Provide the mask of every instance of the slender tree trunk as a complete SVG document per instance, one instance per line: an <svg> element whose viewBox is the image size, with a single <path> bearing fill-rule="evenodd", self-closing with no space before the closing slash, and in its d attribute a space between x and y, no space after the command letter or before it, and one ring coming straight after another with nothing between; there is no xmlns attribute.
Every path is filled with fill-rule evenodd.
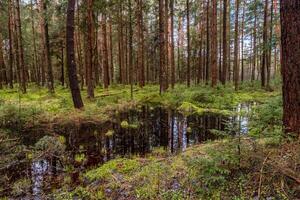
<svg viewBox="0 0 300 200"><path fill-rule="evenodd" d="M108 53L107 36L106 18L106 17L105 13L104 15L103 13L102 18L103 16L101 26L102 26L103 42L103 78L104 88L107 89L108 89L109 83L110 85L109 74Z"/></svg>
<svg viewBox="0 0 300 200"><path fill-rule="evenodd" d="M170 47L171 55L171 64L170 62L171 68L171 85L172 89L174 89L175 83L175 54L174 49L175 49L174 32L174 0L170 0L170 9L171 25L171 49Z"/></svg>
<svg viewBox="0 0 300 200"><path fill-rule="evenodd" d="M138 18L137 16L138 24L138 53L137 51L138 57L137 55L138 61L138 69L139 85L140 87L144 87L145 85L145 81L144 62L144 41L143 22L143 1L141 0L137 0Z"/></svg>
<svg viewBox="0 0 300 200"><path fill-rule="evenodd" d="M217 83L217 59L218 53L217 48L218 50L217 41L218 36L217 29L217 0L213 0L212 3L211 23L211 28L210 30L212 38L211 43L211 58L210 56L211 62L210 60L211 66L211 75L212 81L211 83L212 87L215 87Z"/></svg>
<svg viewBox="0 0 300 200"><path fill-rule="evenodd" d="M209 13L210 3L209 5L210 0L207 0L206 17L206 31L207 35L206 36L206 68L205 72L206 78L206 84L208 84L209 80L209 76L210 66L211 62L210 64L210 22L209 15L210 11Z"/></svg>
<svg viewBox="0 0 300 200"><path fill-rule="evenodd" d="M222 84L224 85L226 84L227 76L227 53L228 46L227 37L227 14L228 0L223 0L223 61L222 66L223 64L222 73Z"/></svg>
<svg viewBox="0 0 300 200"><path fill-rule="evenodd" d="M244 36L245 20L245 0L244 2L242 16L242 22L241 37L241 82L245 81L244 80L244 74L245 76L244 69Z"/></svg>
<svg viewBox="0 0 300 200"><path fill-rule="evenodd" d="M190 87L191 77L190 60L190 4L189 0L186 0L187 17L187 86Z"/></svg>
<svg viewBox="0 0 300 200"><path fill-rule="evenodd" d="M300 47L299 49L300 43L300 11L300 2L297 0L281 0L281 11L280 9L281 17L281 34L282 56L282 63L283 89L283 122L286 133L294 133L300 136L300 74Z"/></svg>
<svg viewBox="0 0 300 200"><path fill-rule="evenodd" d="M198 63L198 69L197 84L201 84L199 83L202 82L203 78L203 59L202 55L203 49L203 38L204 32L203 24L202 20L203 21L202 19L200 23L199 26L200 37L199 40L199 49L198 58L199 56ZM200 18L203 19L203 17Z"/></svg>
<svg viewBox="0 0 300 200"><path fill-rule="evenodd" d="M38 86L40 83L40 75L38 73L37 66L38 68L37 59L37 55L36 38L36 33L34 19L34 13L33 6L34 8L33 0L31 0L30 4L31 6L30 5L31 13L31 22L32 30L33 46L33 69L34 79Z"/></svg>
<svg viewBox="0 0 300 200"><path fill-rule="evenodd" d="M272 63L271 65L272 59L271 60L272 54L272 50L273 46L272 42L273 36L273 9L274 7L273 0L271 0L271 6L270 10L271 8L270 19L270 26L269 24L270 32L269 39L268 44L269 42L268 48L269 52L268 53L268 60L267 64L268 62L267 69L267 80L266 84L267 88L270 88L271 71L271 69Z"/></svg>
<svg viewBox="0 0 300 200"><path fill-rule="evenodd" d="M67 41L66 40L67 50L67 65L69 81L74 107L79 109L83 107L84 106L82 100L80 92L80 90L78 82L75 57L74 42L74 25L75 5L75 0L68 0L67 19L66 25L67 29L66 37Z"/></svg>
<svg viewBox="0 0 300 200"><path fill-rule="evenodd" d="M166 55L165 46L166 48L165 41L165 24L164 26L165 21L164 6L164 2L163 0L159 0L159 37L160 55L160 93L162 93L166 91L167 90L166 71L166 66L165 57L166 59L165 53Z"/></svg>
<svg viewBox="0 0 300 200"><path fill-rule="evenodd" d="M12 90L13 88L13 35L12 31L13 27L12 18L12 5L11 0L8 0L8 27L9 45L9 70L8 68L9 74L9 86Z"/></svg>
<svg viewBox="0 0 300 200"><path fill-rule="evenodd" d="M239 88L239 63L238 59L239 51L239 17L239 8L240 0L236 0L235 5L236 3L235 18L235 31L234 48L234 80L235 90L238 90Z"/></svg>
<svg viewBox="0 0 300 200"><path fill-rule="evenodd" d="M131 91L131 99L133 99L133 35L132 18L132 4L131 0L128 0L129 10L129 46L128 50L129 50L128 54L129 64L129 79Z"/></svg>
<svg viewBox="0 0 300 200"><path fill-rule="evenodd" d="M114 64L113 59L114 61L113 52L113 37L112 33L113 35L112 30L112 20L110 17L109 26L109 48L110 46L109 52L110 56L109 54L110 62L110 80L112 84L114 81Z"/></svg>
<svg viewBox="0 0 300 200"><path fill-rule="evenodd" d="M20 72L21 89L22 93L26 93L26 74L25 70L24 53L23 45L22 32L21 24L20 11L20 0L16 0L16 11L17 13L16 18L18 41L18 47L19 57L17 58L19 61L21 73Z"/></svg>
<svg viewBox="0 0 300 200"><path fill-rule="evenodd" d="M76 16L76 30L77 34L74 36L78 36L74 38L76 38L77 54L78 63L80 78L80 85L81 89L83 89L85 81L84 78L84 67L82 53L81 33L80 26L80 15L79 4L79 0L76 0L76 5L77 9Z"/></svg>
<svg viewBox="0 0 300 200"><path fill-rule="evenodd" d="M93 29L93 0L88 0L87 3L87 38L86 61L86 76L87 90L88 98L92 99L93 97L94 99L94 90L93 71L93 34L94 36Z"/></svg>
<svg viewBox="0 0 300 200"><path fill-rule="evenodd" d="M62 40L61 42L61 76L60 81L61 79L61 85L64 86L65 84L65 74L64 70L65 72L64 67L65 63L64 62L64 56L65 58L64 53L64 44ZM76 63L76 60L75 61Z"/></svg>
<svg viewBox="0 0 300 200"><path fill-rule="evenodd" d="M0 34L0 89L4 88L3 87L4 76L3 75L6 70L6 66L4 60L3 53L3 49L2 47L3 41L1 33Z"/></svg>
<svg viewBox="0 0 300 200"><path fill-rule="evenodd" d="M118 51L119 69L119 82L122 84L124 84L126 79L126 72L124 63L125 61L124 48L124 44L123 23L123 11L122 2L121 0L119 4L118 21L118 41ZM125 46L127 46L126 44L125 42Z"/></svg>
<svg viewBox="0 0 300 200"><path fill-rule="evenodd" d="M263 50L261 70L261 86L264 87L266 86L266 67L268 64L267 65L268 48L268 14L268 8L269 0L265 0L264 17L263 34Z"/></svg>
<svg viewBox="0 0 300 200"><path fill-rule="evenodd" d="M43 41L44 51L45 61L47 69L47 86L50 93L54 93L54 81L52 65L50 53L49 32L48 34L48 24L50 19L48 18L47 9L47 2L44 1L46 0L42 0L40 1L42 20L41 18L42 26Z"/></svg>
<svg viewBox="0 0 300 200"><path fill-rule="evenodd" d="M254 81L255 79L257 59L257 30L256 31L257 27L257 4L256 0L255 1L254 15L254 19L253 36L253 66L251 80Z"/></svg>

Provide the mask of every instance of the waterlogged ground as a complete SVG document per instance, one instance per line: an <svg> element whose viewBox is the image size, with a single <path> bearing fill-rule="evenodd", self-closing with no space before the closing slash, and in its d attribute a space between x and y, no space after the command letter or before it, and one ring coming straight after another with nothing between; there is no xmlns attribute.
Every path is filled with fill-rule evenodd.
<svg viewBox="0 0 300 200"><path fill-rule="evenodd" d="M255 86L247 86L237 93L231 88L210 90L197 87L181 91L181 86L161 97L156 94L156 86L150 86L144 89L135 89L135 101L129 99L128 88L118 88L118 92L112 88L109 96L105 95L99 95L94 102L86 102L86 110L73 112L70 102L64 100L68 98L65 89L59 90L56 96L49 97L41 90L33 96L27 95L20 97L20 104L14 99L18 93L2 95L1 106L1 125L0 146L5 150L1 152L0 171L1 179L0 196L11 196L15 198L40 199L50 198L59 199L103 199L107 198L118 199L168 199L172 198L179 199L194 198L198 199L199 195L216 195L225 188L225 179L234 171L239 168L245 157L247 165L251 164L246 155L241 160L241 155L256 147L250 138L246 139L252 122L249 117L252 109L277 96L278 92L268 92L261 90L255 90ZM193 182L201 183L207 186L196 189ZM203 168L207 170L203 175L199 170ZM37 104L44 99L45 104ZM203 177L194 181L195 177ZM31 102L36 102L36 108ZM261 132L259 128L254 132ZM205 160L211 156L212 160ZM214 151L220 148L220 152Z"/></svg>

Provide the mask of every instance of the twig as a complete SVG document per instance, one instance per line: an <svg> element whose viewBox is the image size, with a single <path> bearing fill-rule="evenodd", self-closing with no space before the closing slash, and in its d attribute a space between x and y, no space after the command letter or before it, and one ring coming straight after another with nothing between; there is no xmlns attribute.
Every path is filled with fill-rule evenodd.
<svg viewBox="0 0 300 200"><path fill-rule="evenodd" d="M264 160L262 164L262 166L260 170L260 177L259 181L258 194L258 199L260 199L261 194L261 190L263 175L263 171L266 161L267 161L270 154L271 153L269 153Z"/></svg>

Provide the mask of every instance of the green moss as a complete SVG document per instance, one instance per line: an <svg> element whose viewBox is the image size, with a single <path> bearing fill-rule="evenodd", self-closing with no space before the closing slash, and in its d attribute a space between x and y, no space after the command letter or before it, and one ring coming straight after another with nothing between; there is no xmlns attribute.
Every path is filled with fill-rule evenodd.
<svg viewBox="0 0 300 200"><path fill-rule="evenodd" d="M120 158L108 162L103 165L100 167L86 172L84 176L90 180L90 181L99 180L99 179L102 180L111 178L112 174L115 173L127 174L130 173L136 169L140 166L140 164L137 160L131 159Z"/></svg>
<svg viewBox="0 0 300 200"><path fill-rule="evenodd" d="M218 114L232 114L231 111L238 103L250 101L264 102L266 99L279 94L279 88L275 88L274 92L267 92L261 89L257 82L241 84L241 89L237 93L231 84L226 85L226 87L220 86L214 88L204 85L193 86L187 89L185 85L179 84L173 89L159 95L159 85L147 85L142 89L134 85L134 101L131 100L130 93L130 86L114 85L109 89L109 92L105 92L102 87L95 88L95 100L91 101L87 97L86 89L82 91L85 107L83 111L74 110L71 95L69 89L58 86L55 89L55 95L49 95L46 88L40 88L33 85L29 86L26 94L22 94L16 89L10 90L8 89L0 90L0 119L21 119L25 122L37 122L40 120L51 122L52 118L64 120L82 118L100 120L106 120L110 118L112 113L116 111L127 110L137 105L161 106L180 110L188 115L190 110L199 114L210 112ZM21 112L19 115L19 107L21 107Z"/></svg>

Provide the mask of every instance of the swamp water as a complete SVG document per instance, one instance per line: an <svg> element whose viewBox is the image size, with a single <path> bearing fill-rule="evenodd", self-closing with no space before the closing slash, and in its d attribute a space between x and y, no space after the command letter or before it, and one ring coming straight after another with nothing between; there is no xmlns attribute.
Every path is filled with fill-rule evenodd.
<svg viewBox="0 0 300 200"><path fill-rule="evenodd" d="M72 182L76 184L79 179L79 172L87 168L105 163L107 161L117 157L128 157L133 155L144 156L158 149L162 149L170 153L175 153L183 151L189 146L202 143L209 140L215 140L221 138L226 134L235 135L248 133L248 119L247 114L252 107L248 104L239 104L235 110L238 115L230 117L208 113L200 116L196 115L185 116L173 110L167 110L159 107L157 108L143 107L139 109L117 114L111 121L98 126L87 123L78 127L70 127L71 131L66 132L61 130L56 132L64 141L64 148L55 144L49 145L54 149L32 162L21 167L23 170L23 175L27 176L31 183L30 192L30 198L26 197L22 199L43 199L42 194L50 191L53 186L53 181L59 186L59 175L63 175L68 172L67 168L71 169ZM28 135L22 138L22 143L31 146L46 146L42 143L49 141L49 136L33 134L36 136Z"/></svg>

